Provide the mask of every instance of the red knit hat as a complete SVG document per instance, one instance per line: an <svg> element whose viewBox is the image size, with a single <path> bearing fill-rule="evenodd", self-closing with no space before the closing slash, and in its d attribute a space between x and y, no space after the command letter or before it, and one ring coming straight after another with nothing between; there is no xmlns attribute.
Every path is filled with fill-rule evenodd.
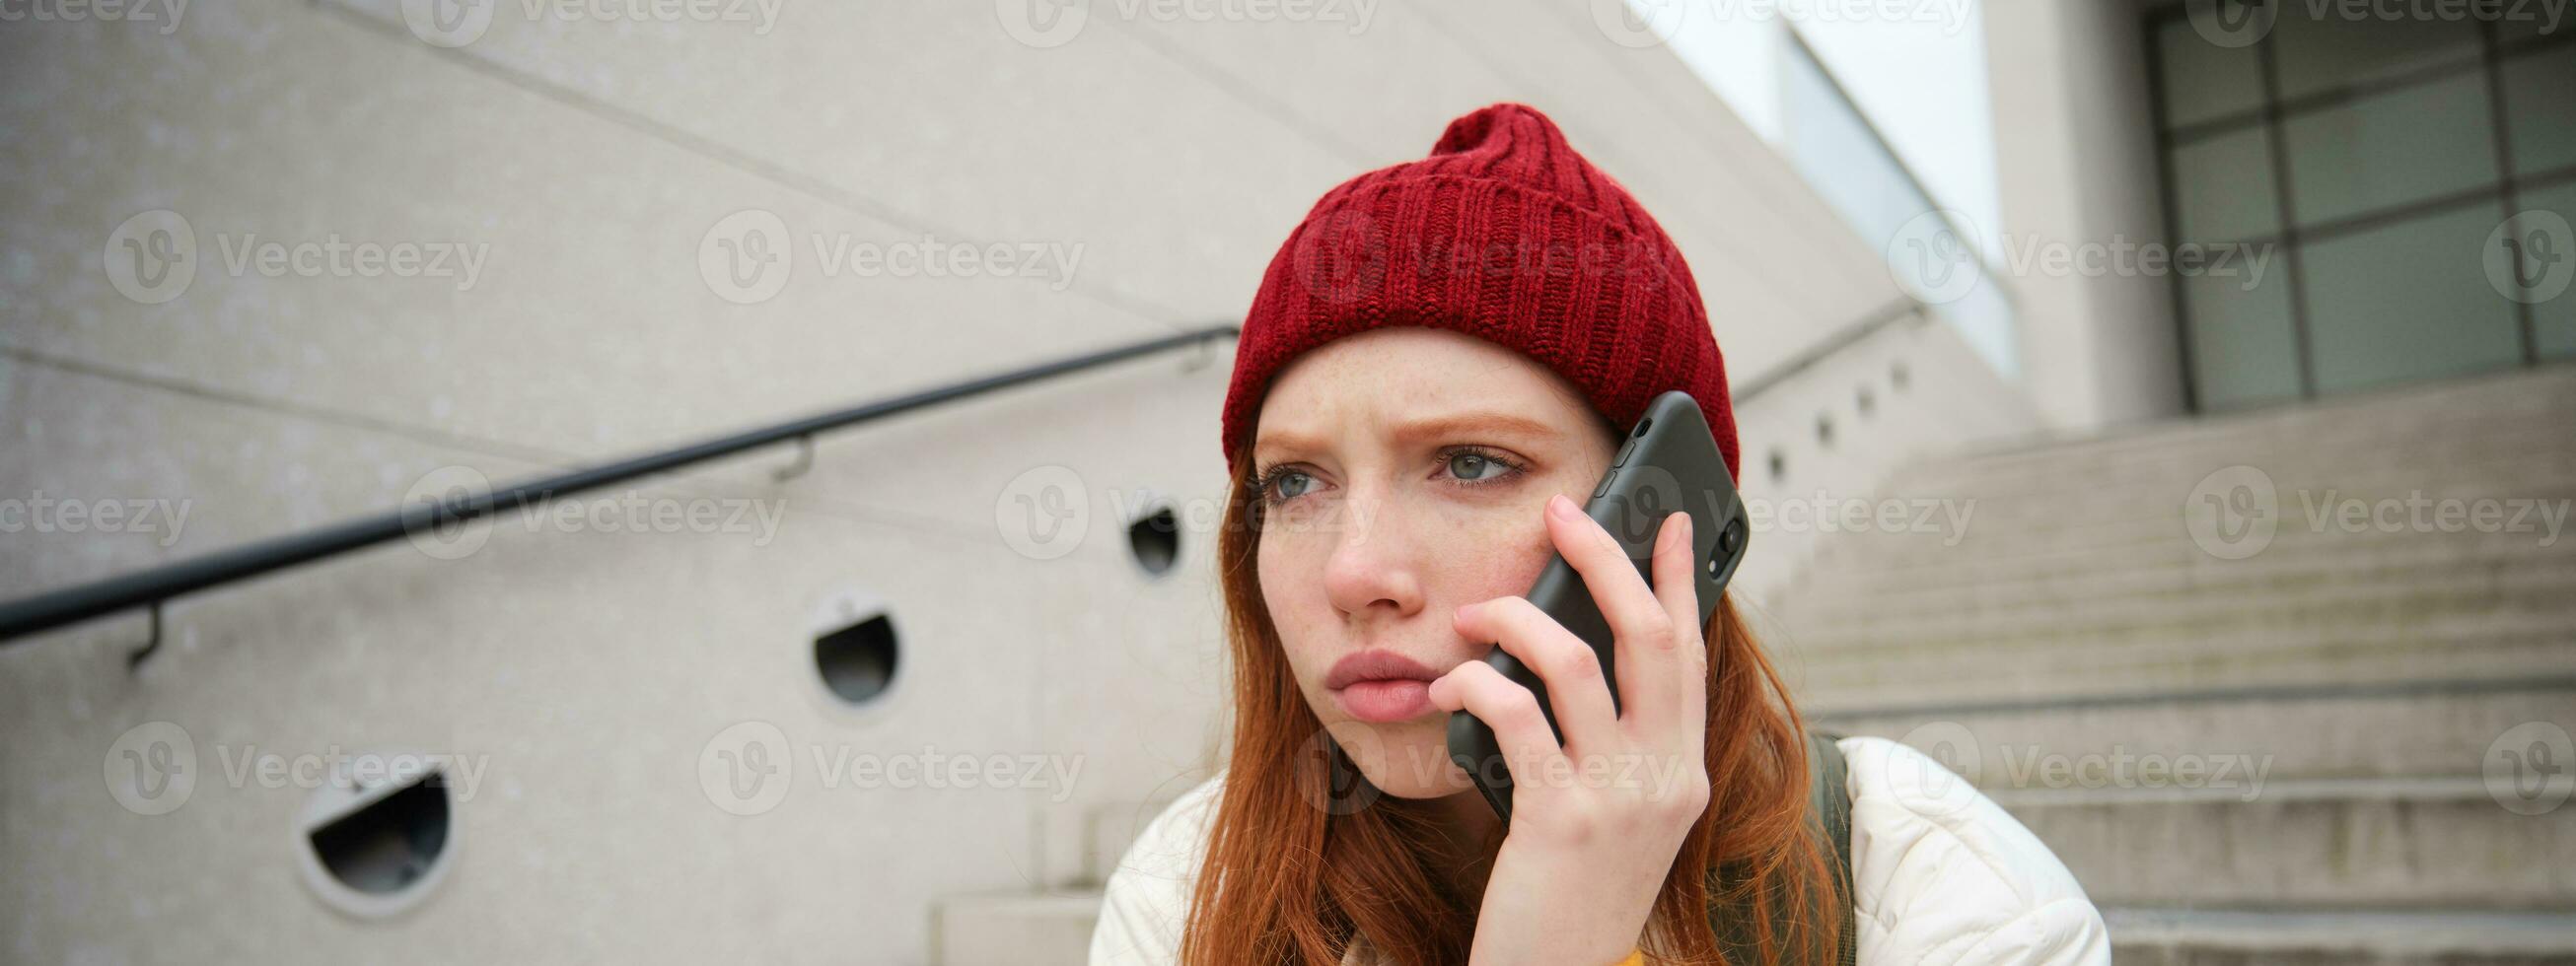
<svg viewBox="0 0 2576 966"><path fill-rule="evenodd" d="M1549 118L1525 105L1501 102L1451 121L1427 158L1367 172L1327 192L1274 256L1243 325L1222 418L1222 447L1229 467L1247 444L1271 378L1293 358L1332 339L1375 328L1411 325L1459 331L1523 352L1571 381L1600 413L1624 430L1664 391L1683 389L1697 399L1732 475L1738 475L1738 445L1722 361L1693 278L1670 238L1622 187L1575 152Z"/></svg>

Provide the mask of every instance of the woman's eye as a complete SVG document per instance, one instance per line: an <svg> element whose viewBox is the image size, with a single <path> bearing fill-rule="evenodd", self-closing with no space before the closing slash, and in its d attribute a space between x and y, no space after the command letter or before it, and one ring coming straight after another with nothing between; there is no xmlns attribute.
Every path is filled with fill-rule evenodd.
<svg viewBox="0 0 2576 966"><path fill-rule="evenodd" d="M1277 499L1291 499L1303 495L1313 482L1313 478L1307 474L1293 470L1283 470L1273 473L1272 496Z"/></svg>
<svg viewBox="0 0 2576 966"><path fill-rule="evenodd" d="M1463 482L1487 482L1507 474L1514 468L1498 459L1476 452L1460 452L1452 455L1447 463L1451 473Z"/></svg>

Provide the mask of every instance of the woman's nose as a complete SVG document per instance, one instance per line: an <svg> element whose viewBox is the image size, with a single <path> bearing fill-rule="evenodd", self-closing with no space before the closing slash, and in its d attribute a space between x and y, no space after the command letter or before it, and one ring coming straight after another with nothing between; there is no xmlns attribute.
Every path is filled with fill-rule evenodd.
<svg viewBox="0 0 2576 966"><path fill-rule="evenodd" d="M1356 494L1342 502L1340 517L1331 521L1333 548L1324 573L1328 597L1336 609L1355 618L1382 604L1391 608L1395 617L1410 615L1423 607L1422 584L1418 568L1420 543L1408 530L1406 520L1392 511L1381 496Z"/></svg>

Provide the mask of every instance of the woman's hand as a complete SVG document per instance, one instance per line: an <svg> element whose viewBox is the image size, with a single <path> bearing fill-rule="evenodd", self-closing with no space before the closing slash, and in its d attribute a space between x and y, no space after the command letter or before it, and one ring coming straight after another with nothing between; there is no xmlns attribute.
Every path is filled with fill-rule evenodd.
<svg viewBox="0 0 2576 966"><path fill-rule="evenodd" d="M1472 953L1474 963L1613 964L1639 945L1653 905L1685 836L1707 807L1711 792L1704 763L1706 652L1698 616L1688 513L1672 513L1656 536L1650 587L1614 538L1564 495L1550 498L1546 525L1556 547L1583 580L1614 633L1620 706L1615 709L1597 657L1585 643L1522 596L1501 597L1458 609L1454 626L1468 638L1491 640L1542 677L1565 742L1560 746L1532 693L1480 661L1465 662L1430 685L1430 699L1445 711L1468 710L1495 732L1515 784L1513 816L1484 891Z"/></svg>

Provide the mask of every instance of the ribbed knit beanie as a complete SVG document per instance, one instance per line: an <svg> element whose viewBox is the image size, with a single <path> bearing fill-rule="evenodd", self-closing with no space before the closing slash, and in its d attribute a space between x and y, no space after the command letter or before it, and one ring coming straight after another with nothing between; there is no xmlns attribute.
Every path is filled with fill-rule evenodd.
<svg viewBox="0 0 2576 966"><path fill-rule="evenodd" d="M1621 186L1574 151L1551 119L1527 105L1500 102L1451 121L1426 158L1364 173L1326 192L1274 256L1243 325L1222 418L1223 451L1230 467L1247 444L1271 378L1296 356L1338 337L1385 326L1425 326L1467 333L1524 353L1571 381L1596 409L1624 431L1661 392L1684 389L1697 400L1731 473L1740 479L1738 445L1722 360L1694 280L1668 235Z"/></svg>

